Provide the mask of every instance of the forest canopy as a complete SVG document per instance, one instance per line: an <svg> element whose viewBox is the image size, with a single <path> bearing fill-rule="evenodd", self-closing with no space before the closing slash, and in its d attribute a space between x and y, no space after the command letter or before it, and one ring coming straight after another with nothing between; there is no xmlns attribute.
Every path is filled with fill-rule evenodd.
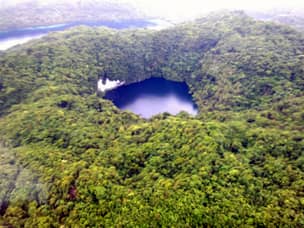
<svg viewBox="0 0 304 228"><path fill-rule="evenodd" d="M104 28L77 27L67 31L55 33L21 46L16 47L0 55L0 224L5 226L44 227L76 226L83 227L118 226L164 227L173 226L283 226L300 227L304 225L304 63L304 34L289 27L254 20L239 11L234 13L216 14L161 31L142 30L124 30L120 31ZM105 77L130 83L140 81L153 76L186 82L199 108L199 115L194 117L182 112L175 116L165 113L144 120L133 113L119 110L96 89L98 79Z"/></svg>

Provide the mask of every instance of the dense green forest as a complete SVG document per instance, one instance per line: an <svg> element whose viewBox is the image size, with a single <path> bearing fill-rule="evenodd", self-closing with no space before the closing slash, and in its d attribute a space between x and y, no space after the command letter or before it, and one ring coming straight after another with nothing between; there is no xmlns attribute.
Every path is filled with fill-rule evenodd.
<svg viewBox="0 0 304 228"><path fill-rule="evenodd" d="M304 34L288 27L254 20L240 12L220 14L213 14L190 23L181 24L169 29L159 31L143 30L125 30L119 31L103 28L76 27L70 30L51 34L43 38L9 50L0 56L0 225L17 227L101 227L106 226L129 227L225 227L300 227L304 226ZM97 79L104 78L124 80L127 84L143 80L152 76L186 82L199 108L199 114L194 117L182 112L175 116L164 113L145 120L132 113L119 110L97 90Z"/></svg>

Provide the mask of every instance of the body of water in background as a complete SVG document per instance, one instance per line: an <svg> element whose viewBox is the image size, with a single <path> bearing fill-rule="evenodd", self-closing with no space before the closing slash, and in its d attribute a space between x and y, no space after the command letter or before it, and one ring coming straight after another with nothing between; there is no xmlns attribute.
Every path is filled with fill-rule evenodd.
<svg viewBox="0 0 304 228"><path fill-rule="evenodd" d="M145 28L152 27L156 24L154 22L147 20L126 20L117 22L113 21L109 21L87 22L77 22L47 26L43 26L28 28L21 29L9 31L0 32L0 51L4 51L16 45L25 43L31 40L40 38L46 35L51 32L58 31L62 31L75 26L84 25L93 27L104 26L111 28L117 29L136 28Z"/></svg>

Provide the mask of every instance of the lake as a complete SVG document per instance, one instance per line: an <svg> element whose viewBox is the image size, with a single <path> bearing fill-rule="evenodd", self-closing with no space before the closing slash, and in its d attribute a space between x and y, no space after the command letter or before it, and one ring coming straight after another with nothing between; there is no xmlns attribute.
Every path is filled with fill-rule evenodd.
<svg viewBox="0 0 304 228"><path fill-rule="evenodd" d="M152 27L156 24L154 22L147 20L125 20L123 21L117 21L119 22L112 21L108 21L86 22L76 22L64 24L60 24L47 26L43 26L28 28L21 29L9 31L4 31L0 32L0 51L6 50L16 45L25 43L31 40L39 38L46 35L51 32L58 31L62 31L69 28L76 26L83 25L94 27L100 26L104 26L116 29L135 28L143 28Z"/></svg>
<svg viewBox="0 0 304 228"><path fill-rule="evenodd" d="M180 113L178 112L184 111L192 115L196 115L198 111L192 97L189 93L189 89L186 83L170 81L162 78L152 78L139 82L121 86L115 89L105 92L105 98L111 100L119 109L130 111L141 116L141 117L148 118L160 113L167 112L174 115Z"/></svg>

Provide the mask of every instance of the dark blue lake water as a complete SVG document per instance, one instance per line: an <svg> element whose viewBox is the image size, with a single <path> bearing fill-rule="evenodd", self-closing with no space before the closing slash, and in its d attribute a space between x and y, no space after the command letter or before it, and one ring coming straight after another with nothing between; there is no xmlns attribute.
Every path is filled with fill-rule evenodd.
<svg viewBox="0 0 304 228"><path fill-rule="evenodd" d="M33 39L42 37L42 36L46 35L50 32L57 31L62 31L69 28L76 26L83 25L92 26L90 27L104 26L117 29L134 28L143 28L155 25L154 23L147 20L125 20L117 22L113 21L109 21L87 22L76 22L64 24L60 24L48 26L44 26L28 28L21 29L9 31L4 31L0 32L0 50L5 50L9 48L18 44L21 44Z"/></svg>
<svg viewBox="0 0 304 228"><path fill-rule="evenodd" d="M193 115L197 115L197 107L193 101L192 97L189 93L189 89L186 83L177 82L171 81L161 78L151 78L140 82L118 87L105 93L105 98L110 100L119 108L123 110L127 110L135 113L145 118L149 118L155 115L160 113L167 112L174 115L181 111L185 111Z"/></svg>

